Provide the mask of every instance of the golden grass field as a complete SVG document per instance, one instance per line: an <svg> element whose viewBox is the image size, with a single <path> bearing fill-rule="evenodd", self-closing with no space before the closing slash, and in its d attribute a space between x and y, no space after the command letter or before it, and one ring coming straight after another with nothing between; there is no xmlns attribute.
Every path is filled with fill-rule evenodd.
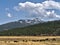
<svg viewBox="0 0 60 45"><path fill-rule="evenodd" d="M60 36L0 36L0 45L60 45Z"/></svg>

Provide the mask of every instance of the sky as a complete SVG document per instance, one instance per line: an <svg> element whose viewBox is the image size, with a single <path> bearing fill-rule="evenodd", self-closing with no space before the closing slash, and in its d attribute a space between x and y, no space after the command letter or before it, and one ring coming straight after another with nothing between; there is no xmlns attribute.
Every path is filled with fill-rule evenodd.
<svg viewBox="0 0 60 45"><path fill-rule="evenodd" d="M3 24L10 22L19 20L20 19L29 19L38 18L42 20L47 21L60 20L60 0L0 0L0 25Z"/></svg>

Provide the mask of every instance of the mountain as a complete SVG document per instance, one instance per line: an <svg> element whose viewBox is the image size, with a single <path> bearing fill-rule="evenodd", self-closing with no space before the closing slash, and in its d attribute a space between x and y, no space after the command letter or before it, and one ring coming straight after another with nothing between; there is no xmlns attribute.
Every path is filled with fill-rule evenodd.
<svg viewBox="0 0 60 45"><path fill-rule="evenodd" d="M57 21L50 21L42 23L38 23L38 24L28 26L20 28L16 28L8 30L0 31L0 35L3 36L37 36L46 35L44 36L48 35L46 36L52 36L52 35L56 36L60 36L60 20L55 20Z"/></svg>
<svg viewBox="0 0 60 45"><path fill-rule="evenodd" d="M0 31L4 30L8 30L14 28L18 28L27 26L36 24L41 23L44 21L37 19L39 18L34 18L36 19L21 19L17 21L12 22L1 25L0 26Z"/></svg>

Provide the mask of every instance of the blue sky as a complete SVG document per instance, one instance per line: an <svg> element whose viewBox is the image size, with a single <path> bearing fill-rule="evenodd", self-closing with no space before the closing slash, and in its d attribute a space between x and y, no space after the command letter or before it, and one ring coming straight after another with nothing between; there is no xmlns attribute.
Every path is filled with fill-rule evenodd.
<svg viewBox="0 0 60 45"><path fill-rule="evenodd" d="M56 19L60 19L60 9L59 6L60 6L60 0L0 0L0 24L4 24L4 23L12 22L12 21L15 21L20 19L35 18L37 17L43 20L56 20ZM54 7L55 5L53 5L55 3L57 5L56 8ZM47 3L50 1L50 2L52 2L52 4ZM23 5L26 7L23 7ZM48 8L51 7L51 9ZM49 7L47 5L49 5ZM52 5L52 6L50 6L50 5ZM40 5L38 6L38 5ZM44 5L46 5L44 6ZM36 7L38 7L36 8ZM45 3L45 4L44 3ZM28 5L27 4L28 4ZM39 7L40 6L40 7ZM46 8L45 7L46 7ZM32 8L33 8L33 9ZM40 9L41 8L41 9ZM59 9L58 8L59 8Z"/></svg>

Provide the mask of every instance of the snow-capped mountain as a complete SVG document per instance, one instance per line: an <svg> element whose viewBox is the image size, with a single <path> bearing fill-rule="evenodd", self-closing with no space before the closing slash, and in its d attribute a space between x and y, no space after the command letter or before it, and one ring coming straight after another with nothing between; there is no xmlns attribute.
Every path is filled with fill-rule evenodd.
<svg viewBox="0 0 60 45"><path fill-rule="evenodd" d="M6 30L10 29L15 28L23 27L36 24L41 23L44 21L37 19L39 18L34 18L36 19L21 19L17 21L12 22L1 25L0 26L0 30Z"/></svg>

